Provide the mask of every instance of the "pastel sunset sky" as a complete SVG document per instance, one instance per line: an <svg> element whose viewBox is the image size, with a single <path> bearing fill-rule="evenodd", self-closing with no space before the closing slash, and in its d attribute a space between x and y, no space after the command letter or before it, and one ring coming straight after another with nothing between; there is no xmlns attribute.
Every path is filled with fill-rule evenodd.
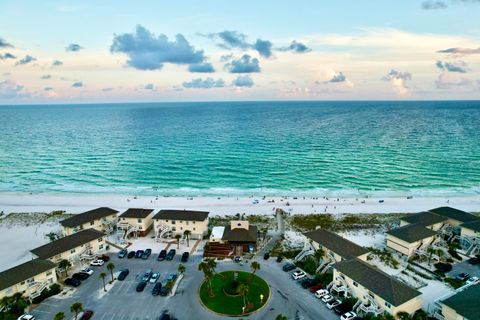
<svg viewBox="0 0 480 320"><path fill-rule="evenodd" d="M1 0L0 5L0 104L160 101L268 100L287 99L291 100L480 99L480 0L375 1L371 0L315 1L169 1L21 1Z"/></svg>

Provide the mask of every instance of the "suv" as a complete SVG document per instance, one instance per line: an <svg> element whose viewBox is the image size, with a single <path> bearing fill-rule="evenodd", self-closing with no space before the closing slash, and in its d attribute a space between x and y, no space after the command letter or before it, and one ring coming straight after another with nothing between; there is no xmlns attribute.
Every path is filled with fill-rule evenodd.
<svg viewBox="0 0 480 320"><path fill-rule="evenodd" d="M300 270L298 270L292 273L292 277L294 280L298 280L303 278L307 276L305 272Z"/></svg>
<svg viewBox="0 0 480 320"><path fill-rule="evenodd" d="M315 297L319 298L323 298L322 297L329 294L329 291L325 289L321 289L315 292Z"/></svg>
<svg viewBox="0 0 480 320"><path fill-rule="evenodd" d="M157 296L159 295L162 288L162 283L159 282L155 284L152 290L152 292L151 292L153 296Z"/></svg>
<svg viewBox="0 0 480 320"><path fill-rule="evenodd" d="M36 319L33 315L27 314L25 314L21 316L16 320L34 320Z"/></svg>
<svg viewBox="0 0 480 320"><path fill-rule="evenodd" d="M96 259L92 261L91 261L90 265L93 266L100 266L104 265L105 261L101 259Z"/></svg>
<svg viewBox="0 0 480 320"><path fill-rule="evenodd" d="M78 273L74 273L71 277L78 280L84 280L88 279L89 275L89 274L84 272L80 272Z"/></svg>
<svg viewBox="0 0 480 320"><path fill-rule="evenodd" d="M270 258L270 254L268 252L264 254L264 260L268 260Z"/></svg>
<svg viewBox="0 0 480 320"><path fill-rule="evenodd" d="M127 276L129 274L129 270L128 269L125 269L121 270L121 271L118 277L119 282L120 281L123 281Z"/></svg>
<svg viewBox="0 0 480 320"><path fill-rule="evenodd" d="M318 284L320 282L316 279L306 279L301 281L301 286L306 289L307 289L313 286Z"/></svg>
<svg viewBox="0 0 480 320"><path fill-rule="evenodd" d="M146 249L143 253L141 257L143 260L147 260L151 254L152 252L152 250L150 249Z"/></svg>
<svg viewBox="0 0 480 320"><path fill-rule="evenodd" d="M70 286L77 287L81 285L81 281L77 279L73 278L68 278L64 280L64 284Z"/></svg>
<svg viewBox="0 0 480 320"><path fill-rule="evenodd" d="M339 315L341 315L351 311L351 307L344 303L341 304L333 308L335 313Z"/></svg>
<svg viewBox="0 0 480 320"><path fill-rule="evenodd" d="M159 278L160 274L158 272L154 272L150 278L149 282L153 284L154 283L156 283Z"/></svg>
<svg viewBox="0 0 480 320"><path fill-rule="evenodd" d="M157 258L157 261L162 261L166 258L167 252L166 250L161 250Z"/></svg>
<svg viewBox="0 0 480 320"><path fill-rule="evenodd" d="M169 261L173 260L174 256L175 258L176 250L174 249L170 249L166 256L166 260Z"/></svg>
<svg viewBox="0 0 480 320"><path fill-rule="evenodd" d="M127 256L127 259L130 259L135 257L136 253L135 251L130 251Z"/></svg>
<svg viewBox="0 0 480 320"><path fill-rule="evenodd" d="M141 258L144 252L144 250L137 250L135 254L135 258L137 259Z"/></svg>
<svg viewBox="0 0 480 320"><path fill-rule="evenodd" d="M185 262L184 263L188 261L189 257L189 252L185 252L182 254L181 261L181 262Z"/></svg>
<svg viewBox="0 0 480 320"><path fill-rule="evenodd" d="M145 282L149 281L150 277L151 278L153 271L150 269L148 269L142 278L142 281Z"/></svg>
<svg viewBox="0 0 480 320"><path fill-rule="evenodd" d="M146 282L142 281L140 282L139 282L136 288L137 293L138 292L142 292L144 289L146 285Z"/></svg>
<svg viewBox="0 0 480 320"><path fill-rule="evenodd" d="M118 258L124 258L128 253L129 252L125 249L121 249L123 250L119 251L118 256Z"/></svg>
<svg viewBox="0 0 480 320"><path fill-rule="evenodd" d="M344 314L339 318L342 320L352 320L356 318L357 316L355 312L348 312Z"/></svg>
<svg viewBox="0 0 480 320"><path fill-rule="evenodd" d="M294 264L288 263L286 264L285 264L282 268L284 272L288 272L293 270L297 267Z"/></svg>

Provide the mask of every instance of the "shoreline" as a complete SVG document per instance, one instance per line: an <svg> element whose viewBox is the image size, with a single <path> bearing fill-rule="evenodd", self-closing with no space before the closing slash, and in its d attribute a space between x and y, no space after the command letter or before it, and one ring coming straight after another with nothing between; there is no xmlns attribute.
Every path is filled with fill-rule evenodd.
<svg viewBox="0 0 480 320"><path fill-rule="evenodd" d="M291 197L269 196L264 197L210 196L200 196L196 197L178 196L174 197L164 196L129 196L117 194L46 194L0 193L0 210L5 213L16 212L50 212L56 210L64 210L70 213L78 213L98 207L106 206L111 207L120 211L137 207L157 209L184 209L209 211L213 215L230 215L238 213L255 214L273 214L277 207L293 214L329 213L334 214L353 213L401 213L418 212L442 206L450 206L470 212L480 212L480 195L423 197L370 197L366 198L344 197L320 197L316 198L308 197Z"/></svg>

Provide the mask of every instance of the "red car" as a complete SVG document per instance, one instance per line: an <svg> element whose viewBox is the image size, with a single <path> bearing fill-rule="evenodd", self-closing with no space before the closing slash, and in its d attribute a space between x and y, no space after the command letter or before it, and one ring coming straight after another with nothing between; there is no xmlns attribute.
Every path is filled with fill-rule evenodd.
<svg viewBox="0 0 480 320"><path fill-rule="evenodd" d="M315 285L309 288L310 292L314 293L319 290L323 288L324 287L320 284L316 284L318 285Z"/></svg>
<svg viewBox="0 0 480 320"><path fill-rule="evenodd" d="M110 259L110 257L104 254L97 256L97 259L100 259L104 261L104 262L108 262Z"/></svg>
<svg viewBox="0 0 480 320"><path fill-rule="evenodd" d="M82 317L82 320L87 320L92 318L94 312L91 310L85 310Z"/></svg>

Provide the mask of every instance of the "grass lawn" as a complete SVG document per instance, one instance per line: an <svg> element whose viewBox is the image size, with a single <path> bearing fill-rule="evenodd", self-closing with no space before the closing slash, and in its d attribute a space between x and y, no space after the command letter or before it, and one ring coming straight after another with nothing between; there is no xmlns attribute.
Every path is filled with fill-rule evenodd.
<svg viewBox="0 0 480 320"><path fill-rule="evenodd" d="M212 298L210 295L207 282L203 282L200 289L200 297L204 305L211 310L218 313L230 315L241 315L244 304L242 295L234 296L225 295L224 287L230 287L234 277L234 271L227 271L215 275L211 280L214 295ZM245 313L250 313L262 307L268 299L270 294L270 290L268 285L262 278L247 272L238 271L238 281L247 284L249 290L247 296L248 302L252 304L252 308L248 309ZM260 294L263 294L263 303L260 302Z"/></svg>

